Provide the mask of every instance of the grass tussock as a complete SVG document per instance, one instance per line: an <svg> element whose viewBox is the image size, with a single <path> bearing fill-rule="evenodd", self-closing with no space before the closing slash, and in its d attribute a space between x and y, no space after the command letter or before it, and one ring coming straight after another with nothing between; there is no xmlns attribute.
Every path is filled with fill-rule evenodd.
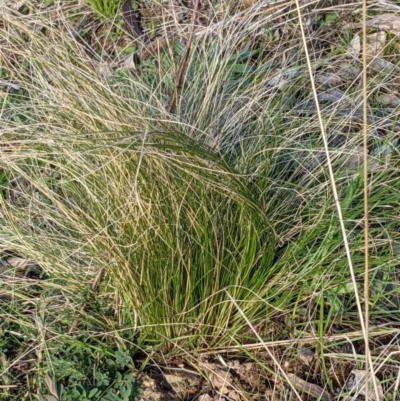
<svg viewBox="0 0 400 401"><path fill-rule="evenodd" d="M229 13L205 33L195 36L182 86L178 90L174 114L166 112L183 52L182 44L174 40L142 65L141 73L122 68L104 76L100 58L88 58L75 35L64 26L55 27L45 16L11 13L2 20L0 39L3 45L2 76L13 85L2 91L0 166L2 192L0 202L0 238L2 251L28 257L39 266L43 278L34 283L47 289L33 294L32 309L43 314L40 325L21 309L15 319L8 296L19 305L18 291L8 278L7 301L2 302L2 312L35 333L43 333L33 343L45 352L47 342L63 336L54 327L70 329L79 318L78 333L108 332L113 344L127 344L115 333L126 327L139 345L169 350L177 346L186 352L201 348L227 347L257 340L248 323L255 327L260 337L286 338L288 334L310 333L322 339L336 323L350 328L358 321L353 291L361 291L364 265L363 222L364 215L361 152L362 135L357 115L362 95L355 76L338 98L325 80L349 63L344 52L315 54L312 61L331 153L328 158L332 163L358 288L352 287L323 145L301 40L295 35L287 40L288 58L282 58L278 51L268 53L275 39L259 29L269 23L256 7L244 10L234 22ZM393 310L398 307L395 286L399 254L399 215L400 189L397 112L384 113L370 105L369 193L370 215L371 322L394 322ZM94 306L85 292L104 268ZM372 94L386 77L384 71L366 89ZM48 293L59 298L53 309L37 306L51 303ZM89 319L87 326L81 324L81 319Z"/></svg>

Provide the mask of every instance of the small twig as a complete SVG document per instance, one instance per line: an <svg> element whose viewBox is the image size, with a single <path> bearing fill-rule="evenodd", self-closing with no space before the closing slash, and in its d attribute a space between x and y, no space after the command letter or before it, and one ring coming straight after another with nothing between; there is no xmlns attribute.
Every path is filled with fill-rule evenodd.
<svg viewBox="0 0 400 401"><path fill-rule="evenodd" d="M105 267L102 267L97 274L91 286L91 288L93 291L97 288L102 277L104 273ZM72 333L78 324L78 319L76 319L73 323L68 332L68 334L72 334ZM84 303L80 309L80 314L83 313L87 305L85 304Z"/></svg>
<svg viewBox="0 0 400 401"><path fill-rule="evenodd" d="M190 35L186 44L185 50L183 55L181 61L178 72L174 90L171 96L170 102L168 108L168 112L171 113L174 109L176 98L176 94L181 85L183 76L185 72L187 65L188 58L195 30L195 24L197 16L197 13L199 5L199 0L196 0L193 11L192 18L191 22L192 28Z"/></svg>

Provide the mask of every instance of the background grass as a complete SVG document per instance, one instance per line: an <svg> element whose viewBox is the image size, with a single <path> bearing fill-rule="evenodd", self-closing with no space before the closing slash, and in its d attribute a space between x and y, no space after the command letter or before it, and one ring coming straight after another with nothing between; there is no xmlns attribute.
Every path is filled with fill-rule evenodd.
<svg viewBox="0 0 400 401"><path fill-rule="evenodd" d="M44 378L54 375L59 386L75 388L68 397L87 396L103 399L117 376L135 370L133 359L139 348L155 358L184 352L188 356L200 349L218 349L257 341L252 328L266 341L314 335L320 340L319 357L324 358L323 338L339 328L346 333L358 329L354 291L361 291L364 270L362 166L359 159L362 136L355 117L362 93L355 81L345 88L346 102L341 98L322 107L338 191L359 288L353 289L333 196L301 41L295 37L288 42L291 57L284 62L273 38L258 34L265 22L254 7L239 15L233 24L229 9L210 35L196 36L173 115L166 112L184 47L176 40L143 63L141 74L123 68L107 76L101 75L101 57L88 58L72 31L55 25L43 14L8 14L0 30L0 40L6 44L2 59L2 77L11 83L2 94L2 141L0 163L2 194L0 201L1 220L0 235L4 260L17 254L32 261L29 280L8 267L4 271L2 370L8 384L29 379L18 399L27 399L30 392L46 390ZM385 323L388 336L396 322L400 191L397 112L385 113L371 105L369 197L370 203L371 335ZM346 56L337 49L314 57L315 80L324 78L332 65L345 65ZM108 374L108 386L94 374L74 377L73 372L93 371ZM333 386L332 374L325 365L320 382ZM367 88L372 96L384 76L377 75ZM28 355L33 375L17 364ZM97 289L88 290L102 269L104 274ZM332 90L320 83L321 94ZM4 397L13 397L8 386ZM88 355L82 367L81 355ZM114 361L125 355L123 363Z"/></svg>

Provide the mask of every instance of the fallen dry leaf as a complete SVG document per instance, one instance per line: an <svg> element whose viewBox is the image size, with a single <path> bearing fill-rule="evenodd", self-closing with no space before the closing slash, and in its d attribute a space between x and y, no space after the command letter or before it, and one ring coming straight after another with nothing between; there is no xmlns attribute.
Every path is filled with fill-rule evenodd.
<svg viewBox="0 0 400 401"><path fill-rule="evenodd" d="M242 0L242 3L245 8L249 8L255 4L257 0Z"/></svg>
<svg viewBox="0 0 400 401"><path fill-rule="evenodd" d="M349 63L345 63L341 66L339 74L344 80L353 80L361 77L362 70L359 66L353 65Z"/></svg>
<svg viewBox="0 0 400 401"><path fill-rule="evenodd" d="M215 370L209 374L209 379L213 387L223 394L228 393L229 391L232 387L230 374L227 372L221 369L217 369Z"/></svg>
<svg viewBox="0 0 400 401"><path fill-rule="evenodd" d="M311 363L314 359L315 355L315 350L314 352L311 348L305 347L301 347L298 352L299 357L301 361L307 365L310 365Z"/></svg>
<svg viewBox="0 0 400 401"><path fill-rule="evenodd" d="M350 43L347 49L347 54L351 57L355 59L358 59L360 55L361 47L360 37L358 33L356 33Z"/></svg>
<svg viewBox="0 0 400 401"><path fill-rule="evenodd" d="M344 104L349 101L349 99L345 92L339 89L335 88L331 88L323 92L318 94L318 101L321 103L331 102L332 103Z"/></svg>
<svg viewBox="0 0 400 401"><path fill-rule="evenodd" d="M370 35L367 35L366 50L367 56L373 58L373 57L377 57L383 50L385 46L387 35L385 31L379 31Z"/></svg>
<svg viewBox="0 0 400 401"><path fill-rule="evenodd" d="M354 147L348 158L344 164L344 167L348 169L357 169L363 164L363 160L364 154L363 156L364 151L364 147L360 145Z"/></svg>
<svg viewBox="0 0 400 401"><path fill-rule="evenodd" d="M376 355L386 355L390 358L400 359L400 346L395 344L391 344L393 345L387 345L378 347L374 350L373 354Z"/></svg>
<svg viewBox="0 0 400 401"><path fill-rule="evenodd" d="M136 53L132 53L127 56L124 59L119 65L120 67L124 67L129 69L136 70L138 67L138 63L139 63L137 54Z"/></svg>
<svg viewBox="0 0 400 401"><path fill-rule="evenodd" d="M232 362L232 364L229 364L230 369L232 369L241 379L242 380L246 382L252 387L253 387L257 386L259 379L257 375L255 373L255 364L251 362L241 363L237 360Z"/></svg>
<svg viewBox="0 0 400 401"><path fill-rule="evenodd" d="M279 90L287 83L289 79L294 77L300 73L301 69L297 67L293 67L283 71L284 70L276 70L276 75L274 76L266 82L267 87L268 86L277 87L278 91Z"/></svg>
<svg viewBox="0 0 400 401"><path fill-rule="evenodd" d="M348 154L348 156L342 165L343 168L352 170L360 168L364 162L364 148L361 144L357 146L354 146L352 150ZM379 164L377 160L370 155L368 155L368 172L372 172L378 168Z"/></svg>
<svg viewBox="0 0 400 401"><path fill-rule="evenodd" d="M41 395L39 392L39 401L59 401L59 399L51 395Z"/></svg>
<svg viewBox="0 0 400 401"><path fill-rule="evenodd" d="M395 72L399 70L397 66L396 68L396 65L390 62L378 57L377 57L375 58L374 58L371 64L371 67L379 71L384 71Z"/></svg>
<svg viewBox="0 0 400 401"><path fill-rule="evenodd" d="M321 75L316 78L316 82L322 85L333 86L331 87L336 87L342 84L343 82L342 78L339 75L331 73L327 73L322 75Z"/></svg>
<svg viewBox="0 0 400 401"><path fill-rule="evenodd" d="M20 271L25 271L30 264L32 264L32 262L24 258L11 256L7 258L5 258L5 262L12 267L13 267Z"/></svg>
<svg viewBox="0 0 400 401"><path fill-rule="evenodd" d="M112 69L109 63L107 62L101 62L103 63L99 63L97 67L97 72L99 75L100 76L105 79L108 78L112 76Z"/></svg>
<svg viewBox="0 0 400 401"><path fill-rule="evenodd" d="M366 26L369 28L373 28L381 31L385 31L390 33L396 35L400 34L400 16L393 14L388 13L386 14L376 15L367 21ZM354 28L362 28L363 24L362 21L354 24L350 24L347 26Z"/></svg>
<svg viewBox="0 0 400 401"><path fill-rule="evenodd" d="M228 393L235 388L232 384L232 378L229 372L222 369L217 365L209 363L204 363L203 365L207 371L207 376L210 382L211 386L219 392L224 394L228 394Z"/></svg>
<svg viewBox="0 0 400 401"><path fill-rule="evenodd" d="M227 395L227 399L230 400L234 401L238 401L242 400L242 399L239 393L235 391L230 391Z"/></svg>
<svg viewBox="0 0 400 401"><path fill-rule="evenodd" d="M371 27L386 31L396 35L400 33L400 17L395 14L383 14L375 16L371 19L367 21L367 27Z"/></svg>
<svg viewBox="0 0 400 401"><path fill-rule="evenodd" d="M56 397L57 401L58 399L57 385L55 377L50 377L50 376L46 374L45 376L45 380L48 390L52 396Z"/></svg>
<svg viewBox="0 0 400 401"><path fill-rule="evenodd" d="M315 384L310 383L300 378L293 374L289 373L288 372L287 376L291 384L297 389L305 392L314 396L319 397L320 400L326 401L330 401L332 400L332 396L325 390L319 386Z"/></svg>
<svg viewBox="0 0 400 401"><path fill-rule="evenodd" d="M359 393L360 394L365 395L364 388L365 384L366 370L360 370L354 369L350 372L354 377L348 381L346 385L347 389L353 392ZM382 387L378 380L375 378L377 385L376 391L375 391L372 378L372 374L370 372L369 377L369 399L373 401L384 401L384 396Z"/></svg>
<svg viewBox="0 0 400 401"><path fill-rule="evenodd" d="M400 98L394 95L388 94L383 94L376 97L376 101L386 106L396 107L400 105Z"/></svg>
<svg viewBox="0 0 400 401"><path fill-rule="evenodd" d="M198 401L213 401L213 399L210 395L206 394L202 394L198 399Z"/></svg>
<svg viewBox="0 0 400 401"><path fill-rule="evenodd" d="M185 398L189 396L193 396L198 390L200 386L201 376L197 373L186 370L164 369L163 374L165 380L168 384L180 397Z"/></svg>

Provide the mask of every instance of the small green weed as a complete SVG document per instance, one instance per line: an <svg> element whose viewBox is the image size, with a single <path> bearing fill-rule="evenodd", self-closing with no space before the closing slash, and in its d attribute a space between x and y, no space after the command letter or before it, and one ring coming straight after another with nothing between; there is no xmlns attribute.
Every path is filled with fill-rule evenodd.
<svg viewBox="0 0 400 401"><path fill-rule="evenodd" d="M133 348L127 351L126 340L134 336L133 330L124 330L119 334L109 329L117 324L113 320L115 314L109 303L94 291L85 287L80 291L70 292L62 281L57 284L47 277L44 277L38 266L33 274L28 268L24 275L7 264L7 254L0 261L0 273L4 284L1 289L0 312L2 319L0 326L0 376L5 386L0 391L0 399L6 401L17 400L21 401L30 400L32 394L40 394L39 399L49 401L80 401L93 400L116 401L134 401L140 392L139 383L134 379Z"/></svg>
<svg viewBox="0 0 400 401"><path fill-rule="evenodd" d="M88 0L89 3L99 16L105 18L111 18L115 17L117 13L119 8L122 4L122 0Z"/></svg>
<svg viewBox="0 0 400 401"><path fill-rule="evenodd" d="M62 349L57 349L44 364L44 372L52 372L51 386L49 382L50 375L46 374L45 379L48 391L56 400L71 401L86 401L93 400L116 401L130 401L136 400L140 393L139 384L132 375L133 361L128 351L120 350L106 353L97 348L93 348L86 343L74 340L68 347L68 339Z"/></svg>

